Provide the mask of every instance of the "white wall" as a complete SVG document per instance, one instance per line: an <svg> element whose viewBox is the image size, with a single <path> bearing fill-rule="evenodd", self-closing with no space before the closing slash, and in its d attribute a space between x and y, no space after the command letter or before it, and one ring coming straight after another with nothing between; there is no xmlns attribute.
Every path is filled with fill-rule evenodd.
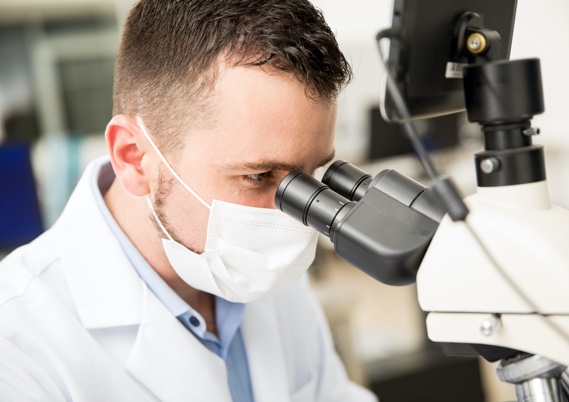
<svg viewBox="0 0 569 402"><path fill-rule="evenodd" d="M343 93L340 99L336 143L337 157L355 163L365 159L369 128L367 118L367 112L370 107L378 104L380 89L381 70L375 37L378 31L391 25L391 18L392 0L353 0L349 2L338 0L312 0L313 4L322 10L328 23L337 36L338 43L352 66L354 73L354 80Z"/></svg>

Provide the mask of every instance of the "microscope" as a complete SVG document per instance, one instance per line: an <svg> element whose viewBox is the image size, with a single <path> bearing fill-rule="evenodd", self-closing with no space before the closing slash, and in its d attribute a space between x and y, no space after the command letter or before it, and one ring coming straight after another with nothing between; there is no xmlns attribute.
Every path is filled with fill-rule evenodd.
<svg viewBox="0 0 569 402"><path fill-rule="evenodd" d="M427 313L427 331L430 339L441 344L448 355L478 355L491 362L499 361L497 375L501 381L515 384L518 402L569 402L569 219L569 210L551 203L547 186L543 148L531 142L540 129L532 127L531 118L545 111L539 59L508 60L516 6L516 0L395 0L392 27L379 33L377 40L390 39L389 57L386 61L386 91L381 103L382 114L388 120L403 126L432 181L429 188L393 170L385 170L373 177L347 162L337 161L328 168L321 182L301 172L293 172L284 178L277 191L275 203L284 212L328 237L332 242L337 255L372 277L386 284L398 286L416 282L420 307ZM463 200L450 179L439 175L423 147L414 127L413 119L431 117L466 109L469 121L480 124L485 148L474 156L477 181L477 192Z"/></svg>

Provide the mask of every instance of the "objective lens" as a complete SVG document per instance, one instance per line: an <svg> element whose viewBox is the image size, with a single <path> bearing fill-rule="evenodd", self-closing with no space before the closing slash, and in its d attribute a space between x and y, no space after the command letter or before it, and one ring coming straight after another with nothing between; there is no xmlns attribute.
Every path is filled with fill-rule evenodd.
<svg viewBox="0 0 569 402"><path fill-rule="evenodd" d="M285 213L306 225L311 227L330 238L330 229L336 216L342 208L351 202L335 192L328 187L312 177L300 172L292 172L285 177L279 186L275 198L275 203L278 208Z"/></svg>
<svg viewBox="0 0 569 402"><path fill-rule="evenodd" d="M330 187L334 191L350 200L357 201L359 200L364 196L368 189L371 181L371 176L353 165L342 160L339 160L335 162L328 168L323 177L322 182Z"/></svg>

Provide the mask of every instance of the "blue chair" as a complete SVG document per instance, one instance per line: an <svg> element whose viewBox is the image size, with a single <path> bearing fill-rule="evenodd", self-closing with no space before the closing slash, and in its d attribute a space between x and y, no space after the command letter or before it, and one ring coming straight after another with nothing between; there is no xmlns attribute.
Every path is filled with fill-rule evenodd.
<svg viewBox="0 0 569 402"><path fill-rule="evenodd" d="M0 144L0 253L8 252L17 247L31 241L41 234L44 230L37 191L30 155L30 144L19 142Z"/></svg>

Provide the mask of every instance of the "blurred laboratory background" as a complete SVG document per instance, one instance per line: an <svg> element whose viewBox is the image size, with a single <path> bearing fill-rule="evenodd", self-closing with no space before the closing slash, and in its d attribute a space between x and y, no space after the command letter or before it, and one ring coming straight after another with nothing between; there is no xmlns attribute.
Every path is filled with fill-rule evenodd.
<svg viewBox="0 0 569 402"><path fill-rule="evenodd" d="M52 225L62 210L82 171L90 160L106 153L104 132L112 112L113 67L122 24L134 0L0 0L0 258L16 247L30 241ZM336 346L352 379L376 392L382 402L433 401L480 401L493 402L514 400L512 389L498 381L494 373L495 366L474 358L445 357L439 346L428 341L425 331L425 316L418 307L415 286L390 287L375 281L337 258L328 239L322 239L311 274L313 286L324 307L332 329ZM373 175L386 168L395 169L427 185L429 181L398 127L384 122L378 110L382 72L374 34L391 24L392 0L312 0L322 10L354 70L355 79L340 97L336 142L336 157L353 163ZM552 201L569 209L569 135L566 128L566 98L569 91L569 77L566 71L569 64L569 1L549 0L545 3L532 0L519 0L511 54L511 58L540 57L542 66L546 112L532 121L543 133L534 141L545 145L547 175ZM417 123L419 132L423 135L439 170L452 176L465 196L475 191L474 152L482 147L480 128L468 123L463 113Z"/></svg>

